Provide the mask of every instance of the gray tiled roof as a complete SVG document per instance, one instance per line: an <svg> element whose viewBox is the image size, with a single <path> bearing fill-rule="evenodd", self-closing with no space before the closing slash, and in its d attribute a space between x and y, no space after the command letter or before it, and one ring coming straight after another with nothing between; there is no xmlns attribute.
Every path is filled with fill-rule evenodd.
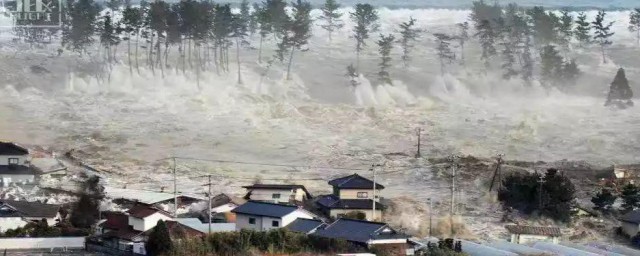
<svg viewBox="0 0 640 256"><path fill-rule="evenodd" d="M635 211L631 211L620 217L619 220L624 222L640 224L640 210L633 210Z"/></svg>
<svg viewBox="0 0 640 256"><path fill-rule="evenodd" d="M372 222L361 220L347 219L341 218L326 227L315 232L313 235L330 238L341 239L354 242L365 243L371 240L382 239L405 239L409 237L388 227L385 223ZM389 229L386 232L385 229Z"/></svg>
<svg viewBox="0 0 640 256"><path fill-rule="evenodd" d="M323 208L338 209L372 209L373 205L373 199L340 199L334 195L323 195L325 196L320 196L316 202ZM384 205L380 204L381 203L376 202L376 209L380 209L380 210L384 209Z"/></svg>
<svg viewBox="0 0 640 256"><path fill-rule="evenodd" d="M27 155L29 151L25 149L12 143L4 142L0 142L0 155Z"/></svg>
<svg viewBox="0 0 640 256"><path fill-rule="evenodd" d="M58 212L60 209L60 205L45 204L37 202L18 201L6 200L0 200L0 205L6 205L15 210L19 216L23 217L36 218L52 218L56 217Z"/></svg>
<svg viewBox="0 0 640 256"><path fill-rule="evenodd" d="M536 226L511 225L504 226L510 233L515 234L537 235L557 237L561 236L561 232L560 228L556 227Z"/></svg>
<svg viewBox="0 0 640 256"><path fill-rule="evenodd" d="M340 189L373 189L373 181L365 178L357 174L353 174L348 176L332 180L328 182L331 185ZM384 186L376 183L376 189L384 189Z"/></svg>
<svg viewBox="0 0 640 256"><path fill-rule="evenodd" d="M285 227L289 230L295 232L308 233L312 231L313 231L318 228L326 225L326 224L319 220L311 219L305 219L299 218L294 221Z"/></svg>
<svg viewBox="0 0 640 256"><path fill-rule="evenodd" d="M242 214L258 216L264 216L269 217L280 218L289 214L297 210L299 208L296 206L286 205L254 201L250 201L232 210L235 214Z"/></svg>

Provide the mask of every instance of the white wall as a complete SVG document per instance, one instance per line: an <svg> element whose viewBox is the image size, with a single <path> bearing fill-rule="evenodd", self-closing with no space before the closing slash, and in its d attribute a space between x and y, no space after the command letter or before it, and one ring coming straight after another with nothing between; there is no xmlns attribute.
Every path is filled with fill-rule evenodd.
<svg viewBox="0 0 640 256"><path fill-rule="evenodd" d="M339 195L340 199L373 199L373 189L340 189L339 191ZM360 198L356 196L361 192L366 193L367 197ZM378 189L376 192L378 197L380 192Z"/></svg>
<svg viewBox="0 0 640 256"><path fill-rule="evenodd" d="M14 229L25 226L28 222L24 221L23 221L21 217L3 217L1 218L0 219L0 232L5 232L9 229Z"/></svg>
<svg viewBox="0 0 640 256"><path fill-rule="evenodd" d="M14 174L0 174L0 182L2 182L2 186L8 186L13 183L20 184L33 184L35 181L35 175Z"/></svg>
<svg viewBox="0 0 640 256"><path fill-rule="evenodd" d="M249 229L249 230L262 231L262 225L263 227L262 218L258 216L257 216L241 214L236 214L236 230ZM255 224L250 224L249 221L250 218L255 218L256 220Z"/></svg>
<svg viewBox="0 0 640 256"><path fill-rule="evenodd" d="M312 219L316 216L302 209L299 209L281 218L275 218L263 216L259 216L240 214L236 214L236 230L249 229L259 231L266 231L272 229L284 227L297 219L297 218ZM249 221L250 218L255 218L255 224L250 224ZM278 221L278 227L272 227L273 221Z"/></svg>
<svg viewBox="0 0 640 256"><path fill-rule="evenodd" d="M556 244L560 241L559 240L558 237L543 236L539 235L516 234L512 234L511 237L511 241L512 243L525 244L533 244L537 242L550 242Z"/></svg>
<svg viewBox="0 0 640 256"><path fill-rule="evenodd" d="M228 204L221 205L217 207L211 209L211 212L214 213L224 213L229 212L237 207L238 206L232 203L226 203Z"/></svg>
<svg viewBox="0 0 640 256"><path fill-rule="evenodd" d="M289 202L291 196L295 194L292 190L272 189L252 189L251 192L250 199L253 200L260 201L264 201L278 203ZM278 199L273 199L273 194L280 194L280 198Z"/></svg>
<svg viewBox="0 0 640 256"><path fill-rule="evenodd" d="M18 158L18 164L22 165L26 165L26 163L28 160L28 155L20 156L21 155L16 156L6 155L0 155L0 165L9 165L9 158Z"/></svg>
<svg viewBox="0 0 640 256"><path fill-rule="evenodd" d="M632 237L636 235L640 230L640 225L638 224L631 223L625 222L621 222L621 228L623 232L624 233L629 236Z"/></svg>
<svg viewBox="0 0 640 256"><path fill-rule="evenodd" d="M155 213L143 219L137 218L130 216L129 215L128 221L129 225L134 227L132 228L135 230L142 231L146 231L150 229L154 228L159 220L165 220L163 221L171 220L172 218L160 213Z"/></svg>
<svg viewBox="0 0 640 256"><path fill-rule="evenodd" d="M60 248L84 248L85 237L54 237L50 238L0 238L0 248L7 249L37 249Z"/></svg>
<svg viewBox="0 0 640 256"><path fill-rule="evenodd" d="M304 210L300 209L297 210L283 217L282 220L281 227L287 226L289 224L294 221L298 218L307 219L312 219L316 216Z"/></svg>

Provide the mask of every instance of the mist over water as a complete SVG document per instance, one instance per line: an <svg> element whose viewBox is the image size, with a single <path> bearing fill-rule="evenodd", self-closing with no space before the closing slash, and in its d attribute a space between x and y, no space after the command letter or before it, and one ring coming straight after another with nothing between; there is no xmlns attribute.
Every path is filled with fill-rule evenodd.
<svg viewBox="0 0 640 256"><path fill-rule="evenodd" d="M503 152L508 159L553 161L562 159L581 160L603 165L640 162L640 116L637 108L618 110L603 107L606 91L618 67L624 66L633 89L639 92L638 52L632 34L626 30L628 11L610 12L616 34L608 63L602 65L598 49L576 50L569 56L577 58L584 75L577 85L559 89L545 87L536 82L529 85L518 79L504 81L498 69L485 73L481 67L477 46L467 49L467 68L453 64L442 77L431 34L425 34L414 50L412 64L405 68L399 59L400 49L393 49L392 85L380 84L376 78L378 57L374 41L363 54L359 86L351 87L344 68L355 60L353 40L346 31L339 33L329 47L325 32L316 27L308 51L296 55L293 80L285 81L283 68L276 64L263 79L264 66L256 63L256 50L242 51L242 69L244 84L237 85L235 63L227 74L217 75L214 70L200 74L176 72L173 68L163 73L141 68L141 74L130 74L122 48L119 58L122 64L114 66L109 80L98 81L92 77L77 73L63 74L64 79L47 83L5 83L0 86L0 139L17 141L26 144L52 146L57 149L75 149L84 151L96 162L116 164L131 182L150 178L133 171L160 158L176 155L194 157L297 164L308 166L362 167L385 160L398 165L414 164L415 128L423 128L423 153L430 157L442 157L454 153L488 157ZM392 33L398 24L411 16L418 18L418 24L429 32L452 31L455 23L467 20L468 10L426 9L402 10L381 9L381 32ZM248 177L260 173L262 167L243 166L235 168ZM337 170L319 170L311 168L308 175L324 177L335 174ZM399 153L410 157L389 159L385 155ZM39 81L37 75L31 74L21 79ZM126 167L117 163L127 161L139 162ZM267 41L267 47L272 48L273 42ZM596 11L589 11L590 20Z"/></svg>

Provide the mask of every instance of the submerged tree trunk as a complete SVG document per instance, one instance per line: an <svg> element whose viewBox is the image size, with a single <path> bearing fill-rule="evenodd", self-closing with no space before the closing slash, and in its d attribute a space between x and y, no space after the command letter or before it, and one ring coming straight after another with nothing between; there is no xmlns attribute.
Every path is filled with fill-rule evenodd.
<svg viewBox="0 0 640 256"><path fill-rule="evenodd" d="M262 63L262 50L264 37L262 34L260 37L259 47L258 58L258 63Z"/></svg>
<svg viewBox="0 0 640 256"><path fill-rule="evenodd" d="M292 63L293 58L295 49L295 46L292 46L291 50L291 54L290 54L288 66L287 71L286 80L290 80L290 74Z"/></svg>
<svg viewBox="0 0 640 256"><path fill-rule="evenodd" d="M130 43L131 39L129 35L129 39L127 40L128 44L128 61L130 73L131 76L132 74L132 69L133 67L131 59L131 41Z"/></svg>
<svg viewBox="0 0 640 256"><path fill-rule="evenodd" d="M237 68L238 84L243 84L241 74L240 56L240 43L239 38L236 38L236 54L237 64Z"/></svg>
<svg viewBox="0 0 640 256"><path fill-rule="evenodd" d="M136 69L138 73L139 74L140 74L139 63L138 57L139 41L139 33L137 33L136 36L135 53L135 61Z"/></svg>

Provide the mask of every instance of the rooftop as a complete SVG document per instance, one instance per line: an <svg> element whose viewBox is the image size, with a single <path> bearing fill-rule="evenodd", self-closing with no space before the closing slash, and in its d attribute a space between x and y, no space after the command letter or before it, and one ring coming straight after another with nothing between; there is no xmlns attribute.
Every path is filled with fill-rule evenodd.
<svg viewBox="0 0 640 256"><path fill-rule="evenodd" d="M20 201L4 200L0 200L0 206L7 215L0 215L8 217L12 215L23 217L36 218L52 218L56 217L60 209L60 205L46 204L35 202Z"/></svg>
<svg viewBox="0 0 640 256"><path fill-rule="evenodd" d="M240 205L246 203L246 200L238 197L232 196L223 193L215 196L211 198L211 207L213 208L230 203L237 204L235 205Z"/></svg>
<svg viewBox="0 0 640 256"><path fill-rule="evenodd" d="M508 225L504 227L511 233L515 234L536 235L557 237L561 236L561 232L560 228L556 227L538 226L533 226L513 225Z"/></svg>
<svg viewBox="0 0 640 256"><path fill-rule="evenodd" d="M325 227L326 225L325 223L319 220L313 219L307 219L299 218L294 221L285 227L289 230L296 232L305 233L305 234L313 231L319 228Z"/></svg>
<svg viewBox="0 0 640 256"><path fill-rule="evenodd" d="M373 181L365 178L357 174L353 174L348 176L332 180L328 182L331 185L340 189L373 189ZM381 184L376 183L376 189L384 189L384 186L380 185Z"/></svg>
<svg viewBox="0 0 640 256"><path fill-rule="evenodd" d="M209 233L209 223L205 223L201 222L198 218L179 218L174 220L183 225L194 229L199 231L203 233ZM211 232L231 232L236 231L236 223L211 223Z"/></svg>
<svg viewBox="0 0 640 256"><path fill-rule="evenodd" d="M8 175L6 174L15 175L35 175L39 173L34 169L30 167L22 165L0 165L0 174L3 174Z"/></svg>
<svg viewBox="0 0 640 256"><path fill-rule="evenodd" d="M106 220L106 221L100 224L100 226L106 229L117 230L124 229L128 228L128 215L122 212L104 212L102 213Z"/></svg>
<svg viewBox="0 0 640 256"><path fill-rule="evenodd" d="M619 218L620 221L631 223L640 224L640 210L635 210L627 213Z"/></svg>
<svg viewBox="0 0 640 256"><path fill-rule="evenodd" d="M7 142L0 142L0 155L28 155L28 150L17 145L13 143Z"/></svg>
<svg viewBox="0 0 640 256"><path fill-rule="evenodd" d="M248 189L261 189L270 190L268 189L277 190L290 190L301 189L306 193L307 197L307 198L311 198L311 195L305 187L306 186L294 184L252 184L254 185L247 186L243 186L243 188Z"/></svg>
<svg viewBox="0 0 640 256"><path fill-rule="evenodd" d="M259 216L263 216L276 218L280 218L285 216L299 209L297 206L279 204L253 201L250 201L232 210L233 213L250 215Z"/></svg>
<svg viewBox="0 0 640 256"><path fill-rule="evenodd" d="M373 199L341 199L334 195L324 195L318 197L316 203L325 208L336 209L373 209ZM381 203L376 202L376 209L380 209L380 210L384 209L384 205L380 204Z"/></svg>
<svg viewBox="0 0 640 256"><path fill-rule="evenodd" d="M367 243L372 240L389 239L405 239L409 237L388 227L386 223L374 222L360 220L340 218L326 227L315 232L313 235L330 238L341 239L354 242Z"/></svg>
<svg viewBox="0 0 640 256"><path fill-rule="evenodd" d="M174 199L173 193L153 192L142 190L131 189L127 189L111 187L105 187L105 192L106 196L112 199L123 199L131 201L138 202L146 204L154 204ZM186 195L180 195L179 193L178 198L190 198L198 200L202 200L204 199L198 196Z"/></svg>
<svg viewBox="0 0 640 256"><path fill-rule="evenodd" d="M165 211L149 205L141 204L137 204L132 207L132 208L128 210L129 215L133 217L142 219L152 215L156 213L159 213L170 217L173 216L169 213Z"/></svg>

